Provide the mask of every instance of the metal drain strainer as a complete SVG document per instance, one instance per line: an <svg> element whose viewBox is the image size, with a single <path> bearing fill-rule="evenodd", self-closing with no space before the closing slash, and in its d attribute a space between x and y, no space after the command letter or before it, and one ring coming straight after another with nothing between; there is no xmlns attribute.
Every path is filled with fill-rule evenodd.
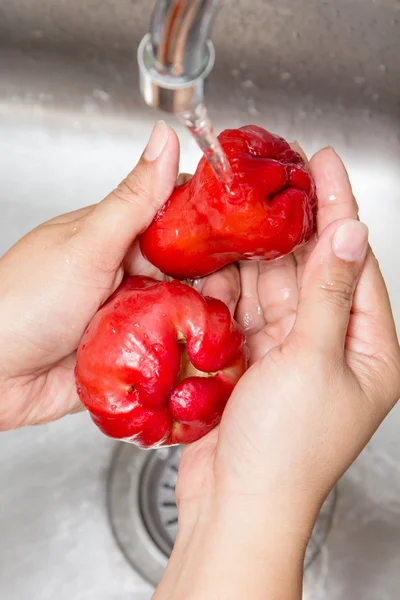
<svg viewBox="0 0 400 600"><path fill-rule="evenodd" d="M108 513L113 533L117 542L123 553L134 569L155 586L159 583L171 552L177 532L177 509L175 501L175 489L181 452L181 448L177 447L161 449L156 451L142 451L129 444L120 443L117 447L110 468L107 487ZM325 542L331 526L336 500L336 490L334 490L324 504L317 522L306 553L305 564L306 568L313 562Z"/></svg>

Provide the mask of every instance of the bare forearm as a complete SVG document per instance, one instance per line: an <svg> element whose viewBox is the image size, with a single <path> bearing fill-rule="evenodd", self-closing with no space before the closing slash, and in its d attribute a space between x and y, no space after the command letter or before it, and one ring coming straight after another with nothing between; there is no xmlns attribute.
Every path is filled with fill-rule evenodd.
<svg viewBox="0 0 400 600"><path fill-rule="evenodd" d="M209 523L197 524L194 528L189 539L182 536L178 540L166 573L155 595L154 600L244 600L300 600L302 593L303 562L307 539L297 532L289 532L280 527L279 515L270 514L267 507L265 513L257 515L255 511L249 511L245 514L227 512L214 518Z"/></svg>

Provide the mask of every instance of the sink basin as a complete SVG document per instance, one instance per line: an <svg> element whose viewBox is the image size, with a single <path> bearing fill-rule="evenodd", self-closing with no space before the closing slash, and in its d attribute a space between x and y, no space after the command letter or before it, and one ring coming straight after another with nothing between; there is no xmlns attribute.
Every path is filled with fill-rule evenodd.
<svg viewBox="0 0 400 600"><path fill-rule="evenodd" d="M400 291L398 237L400 214L400 39L399 35L400 5L394 0L338 0L335 4L311 0L299 7L295 0L238 2L224 2L213 31L217 62L208 84L207 101L216 129L255 122L290 139L298 139L309 155L323 145L332 144L346 160L363 220L369 225L373 245L388 284L396 320L400 324ZM144 106L139 94L135 54L138 43L146 31L152 4L141 0L60 0L56 3L46 0L2 0L0 8L0 169L1 194L0 255L30 228L55 215L99 200L123 178L137 160L158 115ZM54 424L0 434L0 597L10 600L83 599L109 600L122 599L149 600L153 589L126 561L112 534L106 511L106 479L115 443L98 433L85 413ZM400 596L400 406L396 408L338 486L336 509L328 539L306 575L304 599L391 600ZM182 145L181 170L193 171L200 153L186 132L177 127Z"/></svg>

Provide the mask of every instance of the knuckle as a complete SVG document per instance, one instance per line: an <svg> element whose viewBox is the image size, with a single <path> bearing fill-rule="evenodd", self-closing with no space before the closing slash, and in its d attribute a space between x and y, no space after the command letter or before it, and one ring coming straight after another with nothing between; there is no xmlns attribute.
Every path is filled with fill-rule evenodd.
<svg viewBox="0 0 400 600"><path fill-rule="evenodd" d="M321 295L326 303L331 304L335 308L350 308L353 296L353 285L349 282L344 280L328 281L321 282L319 286Z"/></svg>
<svg viewBox="0 0 400 600"><path fill-rule="evenodd" d="M88 285L93 285L97 287L107 281L114 274L120 263L119 254L118 249L114 248L104 249L94 242L92 236L83 230L80 236L70 236L66 245L66 253L70 265L78 272L85 272L85 283Z"/></svg>
<svg viewBox="0 0 400 600"><path fill-rule="evenodd" d="M230 266L213 275L213 279L211 279L212 289L215 293L215 297L219 297L225 304L229 305L232 303L237 304L240 294L240 284L239 275L237 269L234 265L230 265Z"/></svg>
<svg viewBox="0 0 400 600"><path fill-rule="evenodd" d="M223 281L231 293L235 296L239 293L240 287L239 275L236 268L235 268L230 265L225 271L221 272L221 277Z"/></svg>
<svg viewBox="0 0 400 600"><path fill-rule="evenodd" d="M154 205L154 200L152 192L144 178L135 171L133 171L115 188L114 193L115 197L119 199L122 202L132 205L142 207L145 205L150 206Z"/></svg>
<svg viewBox="0 0 400 600"><path fill-rule="evenodd" d="M400 349L397 343L397 346L393 353L390 357L389 362L390 382L392 383L393 389L393 395L396 402L400 397Z"/></svg>

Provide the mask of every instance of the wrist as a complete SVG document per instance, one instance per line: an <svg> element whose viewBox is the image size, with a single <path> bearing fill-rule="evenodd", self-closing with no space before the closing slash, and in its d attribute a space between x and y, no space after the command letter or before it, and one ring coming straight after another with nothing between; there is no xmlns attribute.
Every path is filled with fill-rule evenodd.
<svg viewBox="0 0 400 600"><path fill-rule="evenodd" d="M201 600L215 597L233 600L249 597L253 600L264 599L268 589L268 597L272 600L283 598L293 600L301 597L302 576L305 551L311 531L291 526L291 521L280 510L254 500L235 499L228 502L215 501L208 504L207 510L199 511L196 523L186 528L181 528L165 575L155 596L155 600Z"/></svg>

